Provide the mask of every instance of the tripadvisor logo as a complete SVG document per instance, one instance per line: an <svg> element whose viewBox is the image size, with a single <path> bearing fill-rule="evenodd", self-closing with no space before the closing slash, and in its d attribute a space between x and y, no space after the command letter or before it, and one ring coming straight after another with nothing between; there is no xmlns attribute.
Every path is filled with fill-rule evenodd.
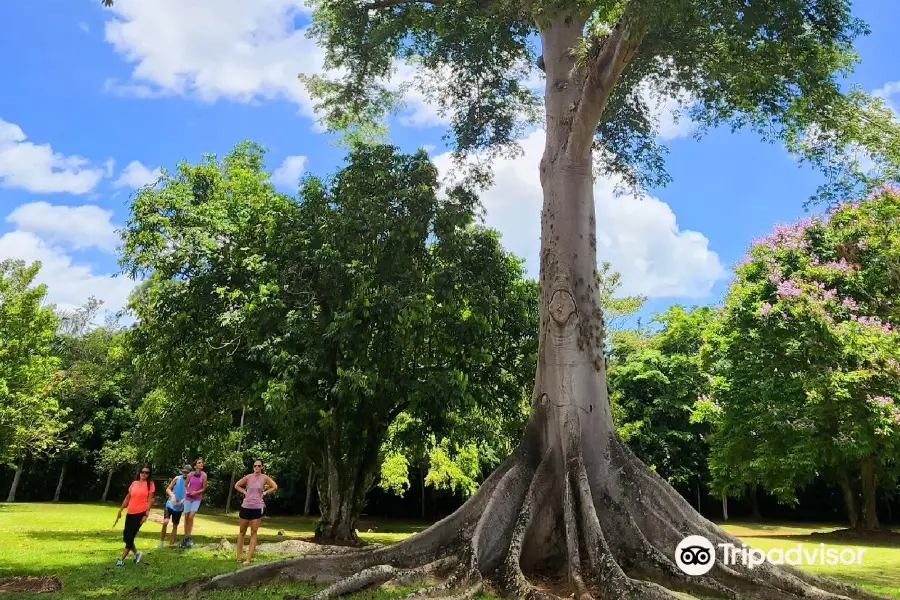
<svg viewBox="0 0 900 600"><path fill-rule="evenodd" d="M800 544L788 549L774 548L766 552L757 548L751 548L744 544L740 547L730 543L721 543L717 546L722 550L720 559L725 566L741 564L751 569L766 563L777 565L861 565L864 548L826 548L823 543L816 547L805 547ZM675 555L676 564L685 574L693 576L704 575L712 569L717 558L715 548L711 542L703 536L691 535L683 539L676 548Z"/></svg>

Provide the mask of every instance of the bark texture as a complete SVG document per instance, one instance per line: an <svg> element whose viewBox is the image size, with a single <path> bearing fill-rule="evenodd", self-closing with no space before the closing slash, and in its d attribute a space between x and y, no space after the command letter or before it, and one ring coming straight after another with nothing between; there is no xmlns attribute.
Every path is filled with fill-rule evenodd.
<svg viewBox="0 0 900 600"><path fill-rule="evenodd" d="M871 600L877 596L791 568L730 566L717 563L707 576L689 577L675 565L675 546L688 535L703 535L714 544L741 542L703 517L661 477L646 467L615 435L607 391L603 348L604 324L598 299L591 146L596 126L613 85L644 36L639 24L624 19L604 40L591 45L586 64L576 64L577 48L587 19L568 14L542 29L543 68L546 74L546 145L540 168L543 199L540 268L541 295L539 356L530 417L519 446L460 509L428 529L393 546L336 555L300 557L256 565L197 584L193 589L202 590L253 584L272 579L313 581L329 585L311 597L323 600L382 583L422 581L421 588L409 597L472 598L490 581L496 591L509 597L541 599L572 596L578 600L675 600L672 590L735 599L751 596L774 600L797 598L832 600L849 597ZM437 583L422 574L430 568L447 576ZM329 512L343 510L329 494ZM334 476L326 454L325 479Z"/></svg>
<svg viewBox="0 0 900 600"><path fill-rule="evenodd" d="M310 463L308 474L306 488L306 493L303 516L308 516L311 510L311 506L314 482L314 465Z"/></svg>
<svg viewBox="0 0 900 600"><path fill-rule="evenodd" d="M61 468L57 486L54 495L53 502L58 502L60 499L61 492L63 485L66 472L66 465L67 464L63 463Z"/></svg>
<svg viewBox="0 0 900 600"><path fill-rule="evenodd" d="M865 529L872 530L878 529L879 525L877 514L877 492L874 457L870 455L862 459L860 463L860 478L862 497L862 511L863 521Z"/></svg>
<svg viewBox="0 0 900 600"><path fill-rule="evenodd" d="M102 492L101 502L106 502L107 500L109 490L111 485L111 481L113 476L113 472L111 469L108 473L103 493Z"/></svg>
<svg viewBox="0 0 900 600"><path fill-rule="evenodd" d="M7 497L6 502L15 502L16 494L18 486L19 485L24 466L25 460L26 459L22 458L17 465L13 480L11 484L9 492Z"/></svg>

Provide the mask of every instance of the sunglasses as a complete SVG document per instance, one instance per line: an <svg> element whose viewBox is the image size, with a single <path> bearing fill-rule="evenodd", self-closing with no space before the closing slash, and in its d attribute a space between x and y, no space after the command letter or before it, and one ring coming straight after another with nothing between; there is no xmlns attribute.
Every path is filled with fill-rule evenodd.
<svg viewBox="0 0 900 600"><path fill-rule="evenodd" d="M260 464L254 464L253 467L256 468L262 468L262 465Z"/></svg>
<svg viewBox="0 0 900 600"><path fill-rule="evenodd" d="M151 471L143 470L139 472L141 473L139 474L149 475Z"/></svg>

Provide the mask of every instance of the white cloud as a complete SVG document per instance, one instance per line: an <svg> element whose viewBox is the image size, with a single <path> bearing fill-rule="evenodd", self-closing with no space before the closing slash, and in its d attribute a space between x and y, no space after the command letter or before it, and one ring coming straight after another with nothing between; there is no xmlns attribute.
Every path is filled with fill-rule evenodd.
<svg viewBox="0 0 900 600"><path fill-rule="evenodd" d="M696 128L696 124L682 113L695 102L687 92L680 92L674 95L668 94L661 94L651 86L648 81L638 87L640 93L658 127L657 134L661 140L666 141L689 136Z"/></svg>
<svg viewBox="0 0 900 600"><path fill-rule="evenodd" d="M60 247L49 244L34 233L25 231L12 231L0 237L0 260L8 258L22 259L29 263L39 259L42 264L36 281L47 285L49 302L56 304L59 310L69 310L83 305L91 295L104 302L104 308L114 312L125 306L128 296L135 286L135 282L125 277L114 277L110 274L96 272L90 265L77 263Z"/></svg>
<svg viewBox="0 0 900 600"><path fill-rule="evenodd" d="M6 221L15 225L17 230L38 235L46 241L65 244L77 249L95 247L105 251L114 251L120 240L111 221L112 212L93 205L70 206L52 205L45 202L34 202L18 206L6 217Z"/></svg>
<svg viewBox="0 0 900 600"><path fill-rule="evenodd" d="M88 160L78 156L67 156L53 151L49 144L38 144L28 141L27 137L19 126L0 119L0 187L17 188L33 193L56 193L85 194L93 190L104 175L104 168L97 166L92 166Z"/></svg>
<svg viewBox="0 0 900 600"><path fill-rule="evenodd" d="M886 82L885 85L873 91L871 95L884 99L887 104L900 116L900 97L894 98L896 96L900 96L900 81Z"/></svg>
<svg viewBox="0 0 900 600"><path fill-rule="evenodd" d="M159 168L151 170L138 161L132 161L123 169L118 178L113 184L116 187L129 187L133 189L137 189L149 184L153 183L161 176L161 171Z"/></svg>
<svg viewBox="0 0 900 600"><path fill-rule="evenodd" d="M644 294L650 297L685 297L702 298L710 292L713 285L727 274L717 254L709 248L709 241L702 233L679 229L675 215L667 204L654 197L615 196L615 181L605 180L595 183L598 261L608 260L622 275L622 294ZM481 196L486 210L486 224L500 231L506 248L526 260L529 275L537 278L539 267L541 191L538 168L544 145L544 131L535 131L521 142L525 155L516 158L499 160L494 164L495 185ZM441 154L434 159L442 173L447 173L452 166L449 154Z"/></svg>
<svg viewBox="0 0 900 600"><path fill-rule="evenodd" d="M147 99L176 95L192 97L207 102L222 100L250 103L262 100L284 100L296 104L305 116L315 118L312 101L297 74L321 74L325 53L297 22L308 18L309 8L305 0L198 0L117 0L113 9L114 17L105 24L105 38L133 67L129 81L107 80L105 90L122 96ZM449 121L421 91L410 89L406 95L407 108L401 118L405 124L421 127L446 125ZM399 63L389 85L394 90L413 79L414 69Z"/></svg>
<svg viewBox="0 0 900 600"><path fill-rule="evenodd" d="M301 176L306 169L307 157L298 155L287 156L283 161L280 167L276 169L272 176L272 181L274 185L286 188L296 189Z"/></svg>
<svg viewBox="0 0 900 600"><path fill-rule="evenodd" d="M114 81L107 85L129 95L148 96L172 94L190 96L211 102L221 99L246 102L262 99L284 99L299 105L305 114L312 116L312 105L304 87L297 77L298 73L312 74L320 71L324 53L294 22L309 11L303 0L193 0L189 3L178 0L117 0L113 9L116 17L105 24L105 38L133 67L131 81L121 85Z"/></svg>

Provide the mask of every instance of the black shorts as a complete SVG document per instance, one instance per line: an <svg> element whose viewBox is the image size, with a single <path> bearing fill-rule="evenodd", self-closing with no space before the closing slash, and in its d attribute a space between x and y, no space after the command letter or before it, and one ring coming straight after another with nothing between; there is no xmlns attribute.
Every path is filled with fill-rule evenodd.
<svg viewBox="0 0 900 600"><path fill-rule="evenodd" d="M179 511L171 509L167 504L164 509L164 518L172 521L173 525L178 526L182 515L184 511Z"/></svg>
<svg viewBox="0 0 900 600"><path fill-rule="evenodd" d="M146 515L146 513L140 513L136 514L127 514L126 517L123 532L123 540L126 548L128 549L135 550L134 542L136 536L142 525L142 520Z"/></svg>
<svg viewBox="0 0 900 600"><path fill-rule="evenodd" d="M239 518L243 520L257 520L262 518L263 513L263 509L253 509L249 508L241 507L239 513Z"/></svg>

